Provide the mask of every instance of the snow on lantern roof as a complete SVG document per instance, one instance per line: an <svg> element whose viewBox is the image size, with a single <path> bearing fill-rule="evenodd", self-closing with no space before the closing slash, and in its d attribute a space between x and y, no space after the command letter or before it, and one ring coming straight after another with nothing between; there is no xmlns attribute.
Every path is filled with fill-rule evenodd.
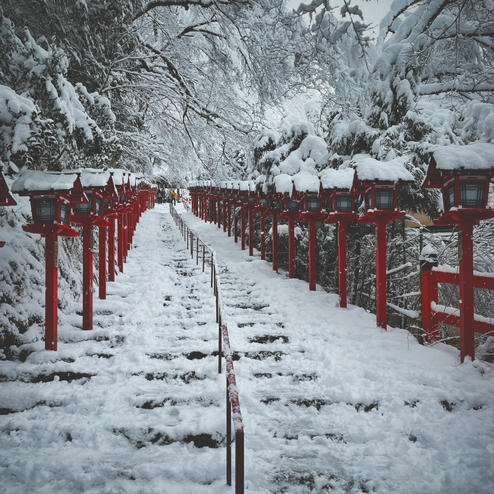
<svg viewBox="0 0 494 494"><path fill-rule="evenodd" d="M286 193L291 195L293 184L293 179L290 175L282 173L274 177L275 192L282 194Z"/></svg>
<svg viewBox="0 0 494 494"><path fill-rule="evenodd" d="M137 183L137 178L136 174L132 173L130 173L129 176L129 182L130 186L135 187Z"/></svg>
<svg viewBox="0 0 494 494"><path fill-rule="evenodd" d="M338 189L351 191L353 182L355 172L353 168L337 169L325 168L320 174L320 179L323 189Z"/></svg>
<svg viewBox="0 0 494 494"><path fill-rule="evenodd" d="M115 185L116 186L121 186L127 183L127 175L130 173L126 170L114 168L110 168L106 170L104 170L109 172L112 174L112 178Z"/></svg>
<svg viewBox="0 0 494 494"><path fill-rule="evenodd" d="M433 157L436 163L437 169L446 171L459 169L474 170L494 170L494 144L488 143L475 142L467 145L449 145L439 147L432 152Z"/></svg>
<svg viewBox="0 0 494 494"><path fill-rule="evenodd" d="M247 191L251 190L250 187L250 181L240 181L238 182L239 186L239 190L242 191Z"/></svg>
<svg viewBox="0 0 494 494"><path fill-rule="evenodd" d="M99 169L76 169L72 170L65 170L61 173L68 174L79 174L82 186L85 187L104 187L108 184L110 177L110 172Z"/></svg>
<svg viewBox="0 0 494 494"><path fill-rule="evenodd" d="M31 192L67 191L70 191L74 186L78 178L77 173L67 173L47 171L28 170L24 170L20 175L13 183L11 188L12 192L23 194Z"/></svg>
<svg viewBox="0 0 494 494"><path fill-rule="evenodd" d="M380 161L373 158L367 154L356 154L352 160L355 165L356 177L361 181L401 182L408 182L413 181L413 176L406 168L404 164L407 159L406 157L398 157L389 161Z"/></svg>
<svg viewBox="0 0 494 494"><path fill-rule="evenodd" d="M292 177L296 192L314 193L318 193L320 188L320 181L318 176L308 173L300 172Z"/></svg>

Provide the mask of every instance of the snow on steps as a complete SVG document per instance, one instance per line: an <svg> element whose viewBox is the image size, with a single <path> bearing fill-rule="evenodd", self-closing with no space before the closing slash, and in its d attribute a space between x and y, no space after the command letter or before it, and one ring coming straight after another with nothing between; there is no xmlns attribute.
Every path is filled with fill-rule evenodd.
<svg viewBox="0 0 494 494"><path fill-rule="evenodd" d="M61 315L59 323L59 352L45 352L42 342L35 344L24 362L0 361L0 476L2 480L2 493L35 492L40 494L56 492L135 492L180 494L230 492L225 486L224 465L224 381L216 375L216 328L213 296L209 287L209 278L191 260L170 218L159 211L149 211L142 218L123 274L119 274L115 283L110 283L107 301L95 300L95 330L86 332L80 330L80 317Z"/></svg>
<svg viewBox="0 0 494 494"><path fill-rule="evenodd" d="M270 263L260 260L258 251L252 258L214 225L207 224L185 211L183 216L192 229L216 252L221 271L222 293L232 347L238 359L235 365L245 427L246 491L267 493L347 493L418 494L424 492L431 494L479 492L487 494L493 487L494 433L491 427L494 407L493 367L479 362L458 365L458 351L445 345L422 347L407 331L391 328L386 332L375 327L375 317L356 306L339 310L336 296L320 290L309 292L305 282L274 273Z"/></svg>

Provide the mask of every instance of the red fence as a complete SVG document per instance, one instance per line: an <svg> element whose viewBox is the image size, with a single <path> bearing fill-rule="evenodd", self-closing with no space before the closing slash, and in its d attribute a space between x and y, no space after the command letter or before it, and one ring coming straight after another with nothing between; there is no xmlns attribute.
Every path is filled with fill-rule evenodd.
<svg viewBox="0 0 494 494"><path fill-rule="evenodd" d="M170 212L182 234L193 259L195 252L196 264L199 264L200 250L202 254L202 269L204 273L207 256L211 272L211 283L216 299L216 321L218 325L218 373L222 373L222 356L225 355L226 369L226 429L227 463L226 476L228 485L232 485L232 424L235 437L235 494L244 494L244 429L234 368L227 325L223 321L223 306L217 265L214 251L201 241L198 235L190 229L170 203Z"/></svg>
<svg viewBox="0 0 494 494"><path fill-rule="evenodd" d="M422 273L422 317L423 327L428 343L439 340L438 327L440 322L453 326L461 327L461 319L460 310L454 308L442 306L438 304L438 283L445 283L459 285L460 277L457 272L443 271L434 266L431 270L424 270ZM472 338L472 333L476 332L484 334L494 332L494 326L493 321L475 314L473 327L466 327L465 330L469 334L460 335L462 345L464 338ZM483 289L494 290L494 277L477 274L473 274L473 287Z"/></svg>

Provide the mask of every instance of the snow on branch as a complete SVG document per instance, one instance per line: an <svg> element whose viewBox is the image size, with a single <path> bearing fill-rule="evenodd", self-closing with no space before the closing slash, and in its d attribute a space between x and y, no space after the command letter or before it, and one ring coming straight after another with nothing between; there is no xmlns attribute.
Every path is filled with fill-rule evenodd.
<svg viewBox="0 0 494 494"><path fill-rule="evenodd" d="M150 2L137 12L132 19L134 21L141 17L151 10L160 7L182 7L187 9L191 6L197 6L203 8L208 8L218 4L221 5L248 4L249 0L156 0Z"/></svg>

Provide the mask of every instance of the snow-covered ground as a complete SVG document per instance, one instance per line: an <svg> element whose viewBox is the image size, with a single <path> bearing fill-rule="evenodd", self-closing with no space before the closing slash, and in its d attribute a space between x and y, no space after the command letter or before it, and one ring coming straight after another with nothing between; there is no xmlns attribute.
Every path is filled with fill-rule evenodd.
<svg viewBox="0 0 494 494"><path fill-rule="evenodd" d="M493 373L491 366L477 362L460 365L457 351L444 345L421 347L405 330L376 330L374 316L358 308L338 309L336 296L323 291L309 292L307 283L274 274L269 263L251 257L214 225L206 224L182 210L184 218L217 253L226 315L233 352L246 434L246 491L254 493L284 493L479 494L492 492L494 486ZM234 492L225 484L224 417L224 377L216 374L215 350L217 333L209 274L203 274L188 252L165 206L159 206L143 215L124 271L110 287L107 301L95 301L95 331L82 332L79 315L64 316L59 325L59 352L44 352L42 345L23 362L0 361L0 491L8 493L205 493Z"/></svg>

